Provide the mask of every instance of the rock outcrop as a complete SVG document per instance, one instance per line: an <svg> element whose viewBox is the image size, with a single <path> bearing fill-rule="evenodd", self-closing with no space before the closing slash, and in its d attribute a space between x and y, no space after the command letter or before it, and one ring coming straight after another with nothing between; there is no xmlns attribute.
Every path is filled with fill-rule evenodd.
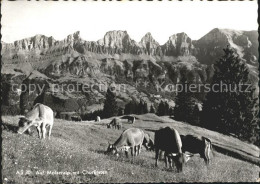
<svg viewBox="0 0 260 184"><path fill-rule="evenodd" d="M163 55L170 56L176 56L174 57L181 56L188 56L193 54L194 47L191 40L186 33L177 33L179 34L172 35L169 39L162 47L162 49Z"/></svg>
<svg viewBox="0 0 260 184"><path fill-rule="evenodd" d="M103 38L97 41L85 41L80 36L80 31L67 36L64 40L58 41L53 38L40 35L16 41L13 43L6 43L2 42L3 82L4 106L11 114L13 109L18 109L23 106L30 109L34 102L43 102L51 105L56 111L69 110L78 111L80 107L89 108L101 107L105 97L105 91L97 90L86 92L82 91L71 93L60 91L53 93L49 87L41 94L34 92L30 94L24 93L19 94L19 88L15 92L11 90L12 84L24 85L35 84L45 84L46 86L56 84L70 84L76 86L86 84L90 85L115 83L127 85L126 91L118 94L118 102L122 105L131 100L137 101L144 98L149 104L158 103L151 98L149 98L149 94L157 94L155 86L163 84L162 88L169 83L174 84L178 83L183 74L179 71L184 70L187 79L196 83L206 83L210 81L214 72L212 65L219 57L223 55L223 50L228 44L247 62L251 72L257 82L258 80L258 35L257 31L239 31L224 29L214 29L198 40L191 40L186 33L180 33L172 35L166 43L161 45L148 33L138 42L132 40L126 31L108 31ZM21 104L21 99L27 102ZM55 105L56 102L62 105Z"/></svg>
<svg viewBox="0 0 260 184"><path fill-rule="evenodd" d="M200 62L204 64L211 64L215 62L222 54L223 52L223 48L224 48L228 45L235 49L238 54L246 61L250 64L257 65L257 61L259 56L258 53L257 48L258 43L256 43L257 39L257 32L254 31L250 32L242 31L238 31L226 29L221 29L215 28L217 29L214 29L197 41L194 41L195 48L196 52L195 55Z"/></svg>
<svg viewBox="0 0 260 184"><path fill-rule="evenodd" d="M200 39L198 40L191 40L186 33L180 33L170 36L168 41L165 44L161 45L152 37L151 33L147 33L141 40L139 43L131 39L126 31L110 31L106 33L103 39L101 39L96 42L92 41L84 41L80 36L80 31L73 33L75 34L68 35L66 39L57 42L53 37L48 37L41 35L37 35L33 37L16 41L10 44L2 43L3 47L2 52L5 60L11 60L15 61L19 58L19 62L22 60L26 60L25 54L37 58L46 54L63 53L71 53L75 51L81 54L85 54L89 52L97 54L120 55L124 54L139 55L148 55L153 57L160 62L160 57L169 56L177 57L182 56L195 56L200 63L207 64L212 64L222 53L222 49L228 44L236 50L238 54L250 64L257 65L258 53L258 43L257 39L258 35L257 31L239 31L224 29L220 29L216 28L211 31Z"/></svg>

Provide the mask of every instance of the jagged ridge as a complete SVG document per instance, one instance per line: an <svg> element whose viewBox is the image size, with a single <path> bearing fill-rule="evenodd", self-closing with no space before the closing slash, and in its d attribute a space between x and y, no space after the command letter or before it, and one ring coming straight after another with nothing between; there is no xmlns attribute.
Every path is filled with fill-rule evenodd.
<svg viewBox="0 0 260 184"><path fill-rule="evenodd" d="M185 33L180 33L170 36L168 41L165 44L161 45L152 37L151 33L147 33L141 40L139 43L131 39L127 32L127 31L108 31L103 38L95 42L85 41L80 37L80 33L79 31L71 35L68 35L67 38L61 41L57 41L52 37L48 37L41 35L37 35L33 37L16 41L10 44L2 43L3 47L3 55L7 60L11 60L17 58L24 52L36 52L40 50L39 54L58 52L70 52L75 51L82 54L89 52L100 54L106 54L113 55L118 54L147 55L163 57L164 56L172 56L176 57L181 56L195 56L199 62L206 64L212 64L217 58L224 47L229 43L238 53L238 54L250 64L257 65L257 61L259 56L257 50L258 46L257 37L258 36L257 31L239 31L224 29L220 29L216 28L211 31L200 39L198 40L193 40Z"/></svg>

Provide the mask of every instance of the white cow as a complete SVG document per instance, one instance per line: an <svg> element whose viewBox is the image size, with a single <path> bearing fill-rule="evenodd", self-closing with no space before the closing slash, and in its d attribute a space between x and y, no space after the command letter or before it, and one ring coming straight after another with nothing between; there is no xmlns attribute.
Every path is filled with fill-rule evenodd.
<svg viewBox="0 0 260 184"><path fill-rule="evenodd" d="M40 140L41 138L45 139L46 129L47 126L49 126L49 129L48 136L50 140L51 131L53 126L54 119L54 115L53 110L49 107L45 105L38 103L33 107L33 109L32 110L28 112L25 116L20 117L18 133L21 134L22 134L32 126L36 126L37 128L38 133Z"/></svg>
<svg viewBox="0 0 260 184"><path fill-rule="evenodd" d="M101 120L100 116L97 116L96 118L96 122L100 122Z"/></svg>

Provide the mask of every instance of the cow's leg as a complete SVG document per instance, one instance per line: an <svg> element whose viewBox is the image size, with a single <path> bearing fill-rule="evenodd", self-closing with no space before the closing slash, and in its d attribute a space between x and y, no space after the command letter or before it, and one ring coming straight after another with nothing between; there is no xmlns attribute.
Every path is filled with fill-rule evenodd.
<svg viewBox="0 0 260 184"><path fill-rule="evenodd" d="M172 170L172 161L171 157L168 157L169 166Z"/></svg>
<svg viewBox="0 0 260 184"><path fill-rule="evenodd" d="M165 166L167 168L168 168L167 161L167 154L169 154L165 152L164 156Z"/></svg>
<svg viewBox="0 0 260 184"><path fill-rule="evenodd" d="M52 130L52 126L54 125L50 125L49 127L48 138L50 139L51 132Z"/></svg>
<svg viewBox="0 0 260 184"><path fill-rule="evenodd" d="M42 135L43 139L45 139L46 131L46 127L45 123L42 123Z"/></svg>
<svg viewBox="0 0 260 184"><path fill-rule="evenodd" d="M135 146L134 146L129 149L131 149L132 163L134 162L135 152Z"/></svg>
<svg viewBox="0 0 260 184"><path fill-rule="evenodd" d="M136 147L132 147L130 148L131 150L131 156L134 157L135 151L134 152L135 148Z"/></svg>
<svg viewBox="0 0 260 184"><path fill-rule="evenodd" d="M126 158L128 158L128 150L125 151Z"/></svg>
<svg viewBox="0 0 260 184"><path fill-rule="evenodd" d="M139 151L140 151L139 145L135 146L136 150L135 151L135 156L139 155Z"/></svg>
<svg viewBox="0 0 260 184"><path fill-rule="evenodd" d="M138 156L141 152L142 144L141 144L137 147L139 148L138 151Z"/></svg>
<svg viewBox="0 0 260 184"><path fill-rule="evenodd" d="M41 127L40 125L38 126L37 127L38 135L40 139L42 138L41 134L42 136Z"/></svg>
<svg viewBox="0 0 260 184"><path fill-rule="evenodd" d="M159 166L158 165L158 161L159 153L159 149L155 149L155 161L156 159L155 163L155 167Z"/></svg>

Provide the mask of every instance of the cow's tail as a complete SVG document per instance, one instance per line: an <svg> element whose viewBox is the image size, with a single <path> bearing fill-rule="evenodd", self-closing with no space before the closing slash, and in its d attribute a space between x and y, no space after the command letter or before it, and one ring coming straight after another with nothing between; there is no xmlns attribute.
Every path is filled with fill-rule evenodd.
<svg viewBox="0 0 260 184"><path fill-rule="evenodd" d="M209 143L209 147L210 151L211 152L214 157L215 155L215 154L212 144L211 140L209 138L203 137L203 139Z"/></svg>

